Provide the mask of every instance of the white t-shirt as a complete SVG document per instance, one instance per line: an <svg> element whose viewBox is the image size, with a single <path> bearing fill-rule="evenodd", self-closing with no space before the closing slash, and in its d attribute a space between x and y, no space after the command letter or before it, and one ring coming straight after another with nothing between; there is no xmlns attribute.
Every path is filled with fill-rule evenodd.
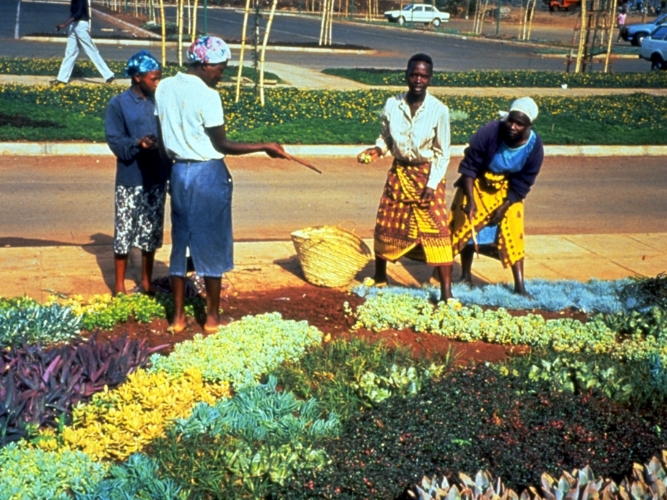
<svg viewBox="0 0 667 500"><path fill-rule="evenodd" d="M155 96L156 104L156 112L160 121L162 136L169 157L173 159L204 161L223 158L224 155L215 149L205 129L224 125L224 114L220 97L217 91L209 87L198 76L180 73L176 76L164 79L158 86Z"/></svg>

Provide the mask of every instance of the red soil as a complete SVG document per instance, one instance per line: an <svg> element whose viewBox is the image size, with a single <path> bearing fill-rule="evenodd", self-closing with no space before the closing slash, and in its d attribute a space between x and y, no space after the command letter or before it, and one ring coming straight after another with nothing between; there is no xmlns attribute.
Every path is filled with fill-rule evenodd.
<svg viewBox="0 0 667 500"><path fill-rule="evenodd" d="M234 319L239 319L247 315L254 315L269 312L280 312L284 319L305 320L322 331L325 335L329 334L332 340L343 338L362 337L376 341L383 341L391 345L401 345L411 348L415 355L424 356L445 355L452 347L458 363L463 364L474 362L495 362L504 360L509 356L526 353L529 349L523 346L507 346L477 342L472 343L452 341L437 335L415 332L409 329L401 330L388 330L378 333L362 329L350 331L354 319L345 316L343 305L346 300L354 310L364 300L353 294L338 290L306 286L300 287L257 292L230 293L222 299L223 314ZM166 320L156 320L148 324L143 324L132 321L118 325L111 331L100 332L100 340L111 338L126 334L131 338L147 338L151 346L168 345L160 352L168 353L174 344L190 339L197 333L205 335L200 325L194 322L183 332L177 335L167 332L168 324ZM563 314L542 313L546 317L563 317Z"/></svg>

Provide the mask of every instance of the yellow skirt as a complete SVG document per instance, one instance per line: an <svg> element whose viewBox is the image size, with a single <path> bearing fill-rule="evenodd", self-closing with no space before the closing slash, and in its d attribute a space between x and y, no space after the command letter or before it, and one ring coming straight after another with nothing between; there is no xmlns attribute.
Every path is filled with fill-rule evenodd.
<svg viewBox="0 0 667 500"><path fill-rule="evenodd" d="M400 258L405 257L436 266L453 264L453 257L445 201L445 183L443 179L435 191L435 199L427 206L422 206L418 201L427 183L431 164L407 165L395 161L389 172L383 195L380 202L376 222L374 244L375 254L393 263Z"/></svg>
<svg viewBox="0 0 667 500"><path fill-rule="evenodd" d="M490 249L489 255L498 258L502 263L504 267L510 267L525 256L524 233L524 203L522 201L511 204L500 224L497 241ZM477 209L473 222L476 233L487 226L494 211L503 203L507 196L509 187L509 182L504 175L487 172L484 177L475 179L473 185L473 194ZM472 224L462 208L465 204L466 199L463 189L459 186L452 203L449 215L449 224L454 255L459 254L472 238Z"/></svg>

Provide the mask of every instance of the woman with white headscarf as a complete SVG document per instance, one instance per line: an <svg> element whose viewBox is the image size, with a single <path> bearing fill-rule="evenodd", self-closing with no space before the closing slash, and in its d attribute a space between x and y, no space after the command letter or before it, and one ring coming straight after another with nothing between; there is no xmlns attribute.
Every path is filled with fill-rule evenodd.
<svg viewBox="0 0 667 500"><path fill-rule="evenodd" d="M207 313L204 331L210 333L217 331L220 323L219 306L222 275L233 268L232 208L232 179L224 161L224 156L263 152L274 158L286 158L283 148L278 143L261 143L253 144L233 142L227 139L224 115L220 96L215 89L231 56L229 48L224 41L216 37L204 36L194 42L187 51L188 71L162 81L156 92L156 107L160 122L161 140L167 155L173 160L170 187L172 214L172 249L169 268L175 308L171 329L177 334L187 327L184 309L184 296L187 267L186 253L189 249L197 274L204 276Z"/></svg>
<svg viewBox="0 0 667 500"><path fill-rule="evenodd" d="M532 130L532 125L538 114L538 107L531 97L523 97L513 102L508 113L503 113L503 118L481 127L471 138L458 170L461 175L455 184L458 189L453 200L449 217L453 251L461 254L462 281L472 284L471 267L475 251L500 259L504 267L511 267L514 280L514 293L527 295L524 283L524 200L533 185L542 165L544 154L542 139Z"/></svg>

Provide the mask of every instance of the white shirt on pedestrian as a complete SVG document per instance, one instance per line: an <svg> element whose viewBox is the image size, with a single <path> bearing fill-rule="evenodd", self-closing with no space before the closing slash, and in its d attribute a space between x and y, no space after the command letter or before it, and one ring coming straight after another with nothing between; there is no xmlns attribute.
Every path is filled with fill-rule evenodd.
<svg viewBox="0 0 667 500"><path fill-rule="evenodd" d="M217 91L207 86L202 79L197 76L178 72L176 76L164 79L158 86L155 96L156 104L156 113L159 117L163 143L170 158L180 160L206 161L223 158L224 154L215 149L206 129L221 126L225 123L221 98Z"/></svg>
<svg viewBox="0 0 667 500"><path fill-rule="evenodd" d="M381 149L383 155L390 151L396 160L411 164L432 163L427 186L435 190L444 177L450 160L450 121L448 107L427 92L424 100L413 116L405 99L405 93L387 100L381 117L382 125L381 133L376 142L376 146Z"/></svg>

